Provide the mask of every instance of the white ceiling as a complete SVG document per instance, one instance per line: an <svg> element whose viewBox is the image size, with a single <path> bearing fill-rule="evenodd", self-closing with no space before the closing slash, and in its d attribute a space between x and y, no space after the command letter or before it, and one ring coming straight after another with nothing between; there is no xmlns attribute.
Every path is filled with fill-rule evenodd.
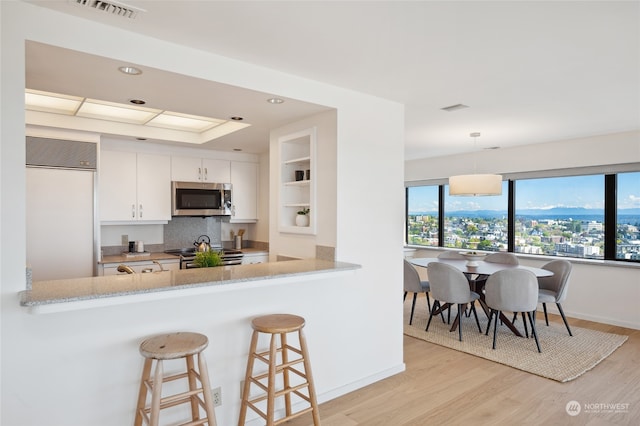
<svg viewBox="0 0 640 426"><path fill-rule="evenodd" d="M636 130L640 130L640 1L501 1L497 2L477 1L316 1L253 2L239 1L155 1L125 0L125 4L146 10L131 20L76 6L74 0L27 1L31 3L210 52L401 102L406 105L406 159L445 155L473 150L470 132L481 132L477 147L504 147ZM263 106L253 111L247 101L263 102L264 94L253 93L254 99L245 99L232 88L205 81L193 81L182 88L163 108L206 116L198 108L198 97L207 90L222 90L227 114L250 116L265 126L287 119L280 109L278 115ZM290 101L278 107L289 105L291 116L303 106L302 115L319 111L323 107ZM447 113L440 108L460 103L471 107ZM231 136L227 149L248 139ZM94 86L95 94L81 93L77 95L104 98ZM68 79L53 86L63 89L69 85ZM128 99L139 95L130 91L121 95ZM257 118L256 114L272 114L271 119Z"/></svg>

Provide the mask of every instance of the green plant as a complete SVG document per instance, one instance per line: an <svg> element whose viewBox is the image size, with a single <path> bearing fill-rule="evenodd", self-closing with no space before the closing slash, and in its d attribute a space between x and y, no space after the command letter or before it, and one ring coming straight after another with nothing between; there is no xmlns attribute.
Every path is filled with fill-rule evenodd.
<svg viewBox="0 0 640 426"><path fill-rule="evenodd" d="M298 211L297 214L300 215L305 215L309 214L310 210L309 208L303 208L303 209Z"/></svg>
<svg viewBox="0 0 640 426"><path fill-rule="evenodd" d="M210 250L203 252L197 252L193 263L199 267L213 267L222 265L222 260L219 252Z"/></svg>

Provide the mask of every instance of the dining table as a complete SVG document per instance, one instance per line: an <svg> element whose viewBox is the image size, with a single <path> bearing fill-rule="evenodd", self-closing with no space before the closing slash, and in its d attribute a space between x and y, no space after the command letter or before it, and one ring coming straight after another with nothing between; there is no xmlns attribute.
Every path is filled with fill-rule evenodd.
<svg viewBox="0 0 640 426"><path fill-rule="evenodd" d="M450 265L463 272L469 281L473 291L479 294L480 298L479 302L485 313L488 317L490 308L486 305L483 289L485 280L477 280L477 277L487 277L498 271L506 269L523 269L532 272L537 278L553 276L553 272L545 269L520 265L507 264L492 262L488 262L481 260L468 261L467 259L435 258L412 258L407 260L412 264L416 266L427 268L430 263L438 262ZM503 324L507 326L516 336L522 337L521 333L514 325L511 320L501 313L500 318ZM453 331L457 325L457 319L452 326L451 330Z"/></svg>

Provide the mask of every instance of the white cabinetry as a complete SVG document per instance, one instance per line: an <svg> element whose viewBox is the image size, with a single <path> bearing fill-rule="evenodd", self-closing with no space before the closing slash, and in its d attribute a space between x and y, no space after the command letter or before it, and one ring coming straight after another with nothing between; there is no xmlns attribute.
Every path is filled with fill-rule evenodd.
<svg viewBox="0 0 640 426"><path fill-rule="evenodd" d="M278 141L279 149L279 166L278 223L280 232L307 234L315 234L317 213L315 209L316 186L315 181L315 155L316 129L314 127L298 132L280 137ZM310 209L308 226L296 226L296 218L297 212L304 209Z"/></svg>
<svg viewBox="0 0 640 426"><path fill-rule="evenodd" d="M258 164L256 163L231 161L231 167L232 199L232 212L230 220L231 223L251 223L257 221L257 198L258 176Z"/></svg>
<svg viewBox="0 0 640 426"><path fill-rule="evenodd" d="M175 181L200 182L227 183L231 182L230 161L225 160L178 156L171 156L171 179Z"/></svg>
<svg viewBox="0 0 640 426"><path fill-rule="evenodd" d="M267 263L269 260L269 256L267 252L250 253L244 252L243 258L242 260L242 264L248 264Z"/></svg>
<svg viewBox="0 0 640 426"><path fill-rule="evenodd" d="M166 221L171 219L170 170L170 157L161 155L114 151L102 151L100 161L99 199L100 221L105 222L115 222Z"/></svg>

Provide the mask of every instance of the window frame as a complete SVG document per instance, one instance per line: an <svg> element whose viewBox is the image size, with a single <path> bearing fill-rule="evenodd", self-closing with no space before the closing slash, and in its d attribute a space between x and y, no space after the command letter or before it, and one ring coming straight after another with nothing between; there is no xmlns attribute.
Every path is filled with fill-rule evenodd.
<svg viewBox="0 0 640 426"><path fill-rule="evenodd" d="M586 167L566 169L503 174L503 180L508 181L508 216L507 221L508 225L508 252L515 252L515 195L516 180L595 175L602 175L604 180L604 261L611 261L638 264L640 260L626 259L616 259L617 249L616 239L617 231L617 174L627 172L640 173L640 163L629 163L617 165L607 166L606 170L602 167ZM409 229L408 225L409 213L408 188L418 186L438 186L438 246L414 246L427 249L438 248L444 248L444 211L445 187L448 183L448 179L431 179L405 183L405 243L409 241ZM577 257L566 257L562 258L582 260L590 260ZM545 258L555 258L560 256L544 255Z"/></svg>

